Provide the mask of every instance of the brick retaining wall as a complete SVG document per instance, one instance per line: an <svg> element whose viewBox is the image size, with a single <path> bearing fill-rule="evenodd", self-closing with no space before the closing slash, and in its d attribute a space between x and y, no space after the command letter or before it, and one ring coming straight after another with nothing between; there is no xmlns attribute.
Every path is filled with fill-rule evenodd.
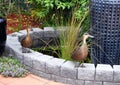
<svg viewBox="0 0 120 85"><path fill-rule="evenodd" d="M71 85L120 85L120 65L114 65L113 68L109 65L105 64L98 64L96 68L95 69L94 64L86 63L85 64L85 68L80 68L82 67L76 68L75 69L75 64L78 62L66 61L62 59L54 58L53 56L45 55L41 53L36 52L32 50L31 49L31 53L22 53L21 44L20 46L19 38L17 37L23 36L26 34L26 30L21 30L23 31L16 32L11 34L7 36L7 40L6 45L5 55L10 56L12 56L16 58L22 63L26 65L31 72L39 76L49 79L59 82L65 83ZM47 27L46 26L45 30L42 30L38 28L34 28L32 32L31 33L32 35L36 35L36 34L42 37L46 37L49 41L49 37L53 37L56 32L57 35L58 31L55 31L53 28ZM35 41L35 43L40 42L37 40L33 40ZM34 37L32 38L34 39Z"/></svg>

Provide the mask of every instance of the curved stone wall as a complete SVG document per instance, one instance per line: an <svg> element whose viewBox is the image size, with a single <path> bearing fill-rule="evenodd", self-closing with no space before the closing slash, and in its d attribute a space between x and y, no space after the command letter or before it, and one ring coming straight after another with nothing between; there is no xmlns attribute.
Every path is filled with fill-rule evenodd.
<svg viewBox="0 0 120 85"><path fill-rule="evenodd" d="M78 62L66 61L62 59L55 58L52 56L51 56L36 52L30 49L27 49L31 51L30 53L22 53L21 45L19 41L20 41L20 39L19 37L23 36L26 34L26 30L21 30L21 31L13 33L7 36L6 48L5 53L8 56L12 56L16 58L22 63L26 65L31 72L39 76L49 79L59 82L65 83L69 85L120 85L120 66L118 65L114 65L113 68L109 65L105 64L98 64L96 68L95 69L94 64L86 63L85 64L85 68L80 68L82 67L76 68L75 69L75 64ZM34 28L32 32L31 31L31 35L36 35L40 37L45 37L48 41L49 39L49 37L53 37L55 33L57 34L60 32L57 30L52 29L54 28L47 27L43 30L42 30L38 28ZM35 40L34 44L40 41L34 39L34 37L33 36L34 42Z"/></svg>

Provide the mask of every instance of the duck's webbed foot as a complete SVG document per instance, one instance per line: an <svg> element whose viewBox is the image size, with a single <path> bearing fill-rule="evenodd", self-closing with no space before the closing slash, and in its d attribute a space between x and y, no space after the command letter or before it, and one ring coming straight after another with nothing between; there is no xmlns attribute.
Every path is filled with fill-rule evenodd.
<svg viewBox="0 0 120 85"><path fill-rule="evenodd" d="M75 68L81 67L84 68L85 67L84 63L77 63L76 65L75 63Z"/></svg>
<svg viewBox="0 0 120 85"><path fill-rule="evenodd" d="M81 62L80 67L84 68L85 66L83 62L82 64Z"/></svg>

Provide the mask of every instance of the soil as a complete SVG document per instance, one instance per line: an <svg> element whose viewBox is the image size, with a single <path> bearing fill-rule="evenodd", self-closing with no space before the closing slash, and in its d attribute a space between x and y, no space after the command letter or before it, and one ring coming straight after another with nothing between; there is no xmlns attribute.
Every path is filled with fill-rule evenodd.
<svg viewBox="0 0 120 85"><path fill-rule="evenodd" d="M39 21L35 21L31 16L23 14L9 14L7 17L7 34L9 34L13 32L14 32L25 29L30 26L33 27L39 27Z"/></svg>

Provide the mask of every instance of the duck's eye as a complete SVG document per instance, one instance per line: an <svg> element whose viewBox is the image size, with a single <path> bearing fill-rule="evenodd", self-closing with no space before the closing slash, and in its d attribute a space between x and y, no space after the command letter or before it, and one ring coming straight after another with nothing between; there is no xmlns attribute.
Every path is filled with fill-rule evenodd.
<svg viewBox="0 0 120 85"><path fill-rule="evenodd" d="M83 34L86 35L88 35L88 33Z"/></svg>

